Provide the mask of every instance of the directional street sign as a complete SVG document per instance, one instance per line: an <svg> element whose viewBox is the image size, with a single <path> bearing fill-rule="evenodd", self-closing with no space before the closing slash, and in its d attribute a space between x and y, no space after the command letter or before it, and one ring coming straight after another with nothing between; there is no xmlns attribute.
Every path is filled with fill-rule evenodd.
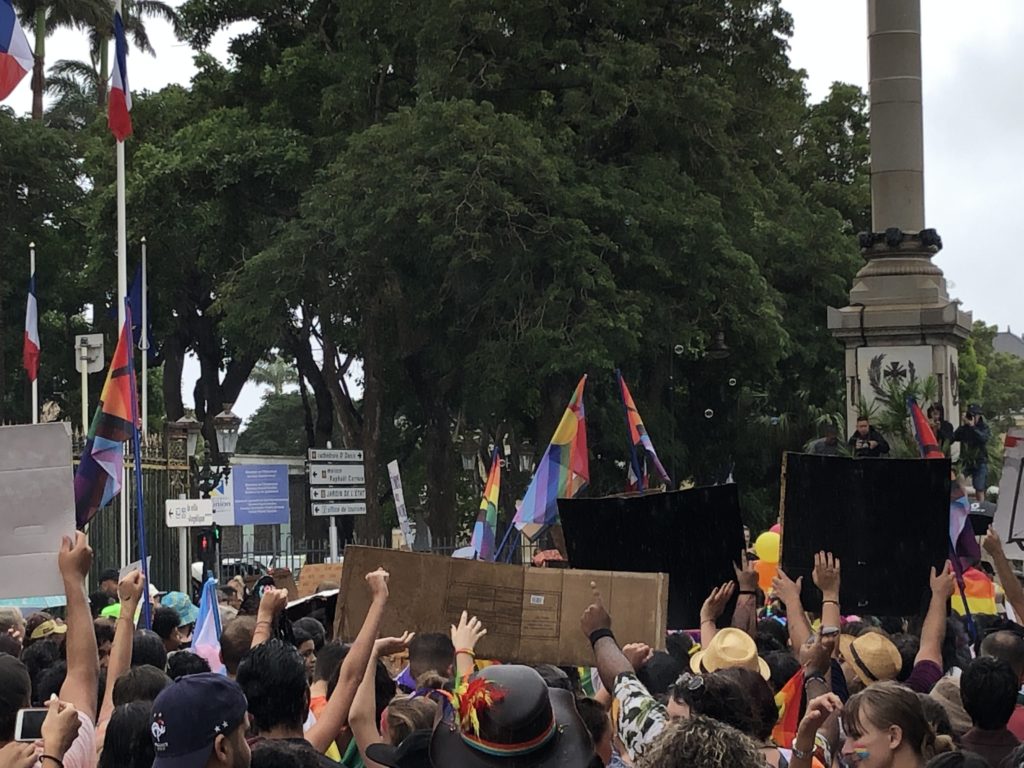
<svg viewBox="0 0 1024 768"><path fill-rule="evenodd" d="M365 502L352 502L348 503L312 503L312 516L318 516L355 515L365 515L367 511Z"/></svg>
<svg viewBox="0 0 1024 768"><path fill-rule="evenodd" d="M170 499L165 501L166 526L171 527L203 527L211 525L214 521L213 504L211 499Z"/></svg>
<svg viewBox="0 0 1024 768"><path fill-rule="evenodd" d="M365 487L312 487L310 490L310 498L314 501L333 501L366 500L366 492Z"/></svg>
<svg viewBox="0 0 1024 768"><path fill-rule="evenodd" d="M308 459L312 462L320 461L325 462L360 463L363 461L363 451L359 450L331 449L313 448L308 450Z"/></svg>
<svg viewBox="0 0 1024 768"><path fill-rule="evenodd" d="M326 485L330 486L345 485L362 485L366 482L363 464L310 464L308 468L310 485Z"/></svg>

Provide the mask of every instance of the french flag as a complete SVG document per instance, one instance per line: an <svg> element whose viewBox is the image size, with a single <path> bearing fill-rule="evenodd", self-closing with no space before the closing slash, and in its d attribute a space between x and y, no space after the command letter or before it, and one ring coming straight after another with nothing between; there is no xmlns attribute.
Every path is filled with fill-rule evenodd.
<svg viewBox="0 0 1024 768"><path fill-rule="evenodd" d="M132 134L132 124L130 114L132 104L126 68L127 48L124 26L121 14L121 5L118 1L114 16L115 58L110 91L108 97L108 126L118 142L122 142Z"/></svg>
<svg viewBox="0 0 1024 768"><path fill-rule="evenodd" d="M30 278L27 302L23 348L23 365L28 375L29 381L35 381L37 377L40 351L40 342L38 332L38 314L35 277L34 272Z"/></svg>
<svg viewBox="0 0 1024 768"><path fill-rule="evenodd" d="M18 84L33 68L33 54L25 34L17 19L11 0L0 0L0 102L10 95Z"/></svg>

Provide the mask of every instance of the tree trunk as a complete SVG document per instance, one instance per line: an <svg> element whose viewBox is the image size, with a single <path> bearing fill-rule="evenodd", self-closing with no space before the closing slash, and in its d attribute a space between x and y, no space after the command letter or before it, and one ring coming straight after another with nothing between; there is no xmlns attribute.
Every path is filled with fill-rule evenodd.
<svg viewBox="0 0 1024 768"><path fill-rule="evenodd" d="M308 389L305 378L300 371L298 378L298 383L300 395L303 407L304 421L304 428L306 436L307 447L316 447L312 410L308 394Z"/></svg>
<svg viewBox="0 0 1024 768"><path fill-rule="evenodd" d="M376 539L383 535L384 531L381 513L380 494L384 488L380 480L388 475L382 468L381 443L381 418L383 395L383 386L380 355L376 345L376 333L370 329L364 363L364 381L361 440L364 455L365 475L367 494L367 514L358 519L356 529L362 537Z"/></svg>
<svg viewBox="0 0 1024 768"><path fill-rule="evenodd" d="M46 5L42 2L36 10L35 25L35 37L34 60L32 79L32 90L33 94L32 109L32 119L41 121L43 117L43 100L45 89L45 50L46 28Z"/></svg>
<svg viewBox="0 0 1024 768"><path fill-rule="evenodd" d="M185 413L181 392L181 385L184 357L184 350L182 342L177 333L172 333L166 339L163 346L163 375L162 388L167 421L175 421L183 417Z"/></svg>
<svg viewBox="0 0 1024 768"><path fill-rule="evenodd" d="M108 90L109 66L109 39L104 38L100 45L100 75L97 90L97 101L98 105L101 109L106 106Z"/></svg>
<svg viewBox="0 0 1024 768"><path fill-rule="evenodd" d="M299 376L300 390L304 396L304 405L308 396L303 380L308 381L313 390L316 407L316 420L314 425L311 420L307 429L310 440L309 447L324 447L331 438L333 433L334 405L324 374L316 363L309 340L309 325L305 322L299 334L290 329L285 340L286 344L295 358ZM328 356L325 350L325 369L327 366ZM312 417L312 409L307 410Z"/></svg>
<svg viewBox="0 0 1024 768"><path fill-rule="evenodd" d="M455 454L451 438L450 415L439 394L434 392L429 403L425 403L427 418L425 441L427 477L427 518L435 538L450 539L456 535L456 509L454 467L453 461Z"/></svg>

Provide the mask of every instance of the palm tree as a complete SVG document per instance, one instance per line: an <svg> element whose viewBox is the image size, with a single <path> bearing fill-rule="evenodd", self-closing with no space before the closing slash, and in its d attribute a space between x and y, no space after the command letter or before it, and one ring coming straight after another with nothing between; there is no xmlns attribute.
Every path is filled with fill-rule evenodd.
<svg viewBox="0 0 1024 768"><path fill-rule="evenodd" d="M43 96L46 89L45 64L45 45L46 37L58 28L67 27L90 28L101 23L104 18L110 16L110 8L106 0L14 0L20 18L35 35L34 64L32 79L33 102L32 107L32 119L43 120Z"/></svg>
<svg viewBox="0 0 1024 768"><path fill-rule="evenodd" d="M98 62L94 59L91 63L73 60L60 60L51 67L47 81L46 92L55 99L46 115L47 124L53 127L75 130L82 129L96 118L98 110L97 103L97 96L102 83L97 67Z"/></svg>
<svg viewBox="0 0 1024 768"><path fill-rule="evenodd" d="M276 395L282 394L285 384L294 383L298 381L296 370L292 363L278 355L271 360L262 360L258 362L249 378L255 383L271 386Z"/></svg>
<svg viewBox="0 0 1024 768"><path fill-rule="evenodd" d="M125 0L123 4L122 17L125 28L126 37L141 51L155 56L155 52L148 35L144 19L149 18L160 18L170 23L178 36L182 34L181 20L174 8L160 0ZM97 104L102 108L106 103L109 75L109 43L113 35L113 16L109 12L103 19L89 30L91 56L99 62L100 87L97 92Z"/></svg>

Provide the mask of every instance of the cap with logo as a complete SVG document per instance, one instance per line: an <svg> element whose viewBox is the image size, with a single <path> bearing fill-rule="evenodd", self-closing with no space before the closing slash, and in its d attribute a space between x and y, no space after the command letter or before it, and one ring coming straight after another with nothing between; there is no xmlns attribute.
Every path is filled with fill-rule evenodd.
<svg viewBox="0 0 1024 768"><path fill-rule="evenodd" d="M151 732L156 757L152 768L205 768L217 736L229 734L244 720L247 708L246 698L237 683L214 672L184 676L162 691L153 702Z"/></svg>

